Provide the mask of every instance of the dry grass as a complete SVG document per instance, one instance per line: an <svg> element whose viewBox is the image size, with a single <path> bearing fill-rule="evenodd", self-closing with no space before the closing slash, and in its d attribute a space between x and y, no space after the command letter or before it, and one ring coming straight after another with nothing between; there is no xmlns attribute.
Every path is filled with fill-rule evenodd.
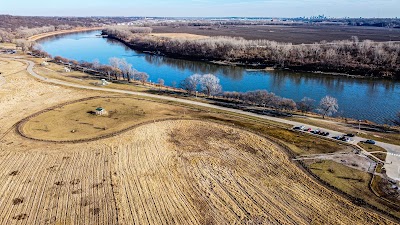
<svg viewBox="0 0 400 225"><path fill-rule="evenodd" d="M323 180L327 182L333 186L354 197L362 199L366 202L375 206L398 217L400 216L400 208L396 207L390 204L386 201L378 197L370 190L369 186L372 175L368 173L348 167L338 163L331 161L322 161L310 165L311 171Z"/></svg>
<svg viewBox="0 0 400 225"><path fill-rule="evenodd" d="M161 119L177 117L182 115L182 108L126 97L112 97L108 98L99 98L88 100L66 105L44 113L30 119L23 127L24 134L35 139L59 141L88 139L106 135L120 131L137 124L149 121ZM95 109L102 106L109 114L101 116L95 115Z"/></svg>
<svg viewBox="0 0 400 225"><path fill-rule="evenodd" d="M207 115L202 118L210 119L217 121L223 121L226 123L233 124L240 127L258 132L262 134L276 138L280 140L288 146L295 154L300 155L316 154L327 153L331 153L341 151L351 151L351 148L345 145L332 141L322 139L315 136L304 133L296 132L291 129L286 129L275 126L271 124L266 123L261 120L249 120L239 119L232 117L228 117L225 115Z"/></svg>
<svg viewBox="0 0 400 225"><path fill-rule="evenodd" d="M34 141L25 139L13 132L13 124L31 114L63 102L89 97L100 93L65 88L36 81L24 72L25 65L14 61L0 61L2 68L7 68L6 81L0 92L0 104L2 111L0 115L0 178L0 223L51 224L129 224L134 221L140 224L261 224L319 224L323 223L338 224L360 223L365 224L392 223L376 213L354 205L349 201L313 181L289 159L283 150L261 136L242 130L242 126L264 134L274 136L288 142L293 138L296 142L288 144L300 151L314 141L319 141L310 136L302 136L264 121L237 115L186 109L184 117L234 124L236 128L210 122L188 120L156 122L141 126L114 137L86 143L72 144L60 144ZM129 111L115 128L116 130L135 122L130 107L139 106L132 111L151 109L146 115L174 116L183 113L175 110L180 107L144 101L121 99L123 109ZM61 109L49 113L61 122L63 126L69 126L65 122L75 116L72 110L78 110L77 115L83 111L76 105L72 104ZM312 146L311 152L323 151L329 147L331 151L337 151L344 146L324 144L320 141ZM91 102L80 107L92 107L103 102ZM88 119L84 109L82 117Z"/></svg>
<svg viewBox="0 0 400 225"><path fill-rule="evenodd" d="M327 223L334 224L341 223L348 224L356 221L363 224L383 222L384 218L377 217L365 210L356 206L314 182L295 166L280 149L264 138L242 130L206 122L182 121L168 121L148 125L134 130L131 135L125 136L113 149L116 154L116 169L120 187L125 187L117 196L122 217L127 221L139 221L150 224L172 223L181 224L221 224L252 223L256 221L269 224L294 224Z"/></svg>
<svg viewBox="0 0 400 225"><path fill-rule="evenodd" d="M162 37L172 38L177 39L189 39L193 40L200 39L205 39L210 37L208 36L200 35L185 33L152 33L151 36Z"/></svg>
<svg viewBox="0 0 400 225"><path fill-rule="evenodd" d="M371 153L375 156L381 160L384 161L386 160L386 149L383 148L379 146L365 143L364 142L360 142L357 144L365 150L369 152L379 152L377 153Z"/></svg>

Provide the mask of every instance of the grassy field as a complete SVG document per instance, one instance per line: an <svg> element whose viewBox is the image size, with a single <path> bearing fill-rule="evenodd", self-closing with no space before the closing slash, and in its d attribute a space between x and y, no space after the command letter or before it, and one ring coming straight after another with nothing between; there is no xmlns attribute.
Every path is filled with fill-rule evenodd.
<svg viewBox="0 0 400 225"><path fill-rule="evenodd" d="M365 150L369 152L379 152L377 153L371 153L378 158L383 161L385 161L386 157L386 153L387 151L383 148L379 146L365 143L363 142L359 142L358 145L362 147Z"/></svg>
<svg viewBox="0 0 400 225"><path fill-rule="evenodd" d="M41 124L49 122L47 127L57 138L80 133L80 138L126 127L141 121L151 121L146 124L112 137L84 143L51 143L26 139L14 132L13 124L34 113L65 102L90 97L102 93L50 85L31 78L24 70L25 64L9 60L0 62L2 67L7 69L6 78L0 101L2 112L0 116L0 192L0 223L27 224L130 224L134 221L140 224L339 224L392 224L389 220L374 212L355 205L346 199L314 181L290 159L282 148L262 135L268 136L291 147L298 154L340 151L346 150L347 146L290 131L284 126L248 116L241 116L216 110L198 109L169 102L158 102L128 98L108 98L91 100L65 105L30 119L31 132L36 135L40 134ZM109 117L96 117L86 112L100 106L116 112ZM154 121L154 119L169 117L195 120ZM102 119L103 125L94 125L98 119ZM42 133L40 137L52 136ZM111 108L102 104L110 104ZM82 125L79 129L72 128Z"/></svg>
<svg viewBox="0 0 400 225"><path fill-rule="evenodd" d="M183 108L131 98L120 96L119 97L101 98L91 99L63 106L44 113L32 118L23 126L23 130L26 135L35 139L59 141L88 139L103 136L123 130L134 125L149 121L177 117L183 115ZM102 107L107 111L107 115L101 116L95 114L96 108Z"/></svg>
<svg viewBox="0 0 400 225"><path fill-rule="evenodd" d="M152 33L149 35L159 37L176 38L193 39L202 39L209 38L208 36L192 34L182 33Z"/></svg>
<svg viewBox="0 0 400 225"><path fill-rule="evenodd" d="M372 175L368 173L353 169L332 161L322 161L314 163L309 166L312 172L322 179L338 189L354 197L362 199L366 202L375 206L398 217L400 216L400 208L393 205L382 199L378 197L370 190L369 186Z"/></svg>
<svg viewBox="0 0 400 225"><path fill-rule="evenodd" d="M288 42L296 44L304 43L309 44L322 41L324 40L329 41L349 39L353 36L357 36L361 40L369 39L375 41L400 41L400 29L391 29L372 27L337 26L313 26L309 25L295 26L281 26L277 25L263 26L252 26L232 26L210 27L198 27L194 26L170 27L166 26L160 27L153 27L153 33L185 33L209 36L225 36L242 37L246 39L266 39L281 42Z"/></svg>

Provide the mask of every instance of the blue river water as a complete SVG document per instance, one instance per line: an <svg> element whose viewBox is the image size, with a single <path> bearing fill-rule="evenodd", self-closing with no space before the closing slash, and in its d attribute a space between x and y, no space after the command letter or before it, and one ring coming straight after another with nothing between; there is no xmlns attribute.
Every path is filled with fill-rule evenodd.
<svg viewBox="0 0 400 225"><path fill-rule="evenodd" d="M252 71L239 67L216 65L210 63L176 59L160 56L156 56L132 50L119 42L95 36L101 31L92 31L79 33L63 35L42 39L40 43L44 50L53 56L60 56L71 59L91 62L97 58L103 64L107 64L110 57L125 58L136 70L148 73L152 82L156 82L160 78L164 80L166 85L178 84L187 77L195 73L203 74L211 73L219 77L224 91L233 91L244 92L254 90L266 90L275 94L298 101L305 97L310 97L318 101L328 94L338 99L339 111L336 116L340 116L373 121L379 123L386 123L388 119L392 119L400 110L400 82L388 80L351 78L342 76L331 76L307 73L298 73L287 71Z"/></svg>

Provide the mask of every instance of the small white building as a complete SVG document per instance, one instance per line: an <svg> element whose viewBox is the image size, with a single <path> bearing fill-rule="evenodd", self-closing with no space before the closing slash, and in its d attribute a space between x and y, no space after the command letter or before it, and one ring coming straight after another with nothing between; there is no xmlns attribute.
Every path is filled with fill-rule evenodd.
<svg viewBox="0 0 400 225"><path fill-rule="evenodd" d="M96 115L101 115L99 116L103 115L107 115L107 111L103 108L102 107L98 107L97 109L96 107L95 113L96 111Z"/></svg>
<svg viewBox="0 0 400 225"><path fill-rule="evenodd" d="M108 85L108 83L105 79L101 79L101 85L104 86Z"/></svg>
<svg viewBox="0 0 400 225"><path fill-rule="evenodd" d="M41 66L48 66L50 64L48 62L44 61L41 63Z"/></svg>
<svg viewBox="0 0 400 225"><path fill-rule="evenodd" d="M70 73L71 71L69 68L65 67L64 68L64 72L66 73Z"/></svg>

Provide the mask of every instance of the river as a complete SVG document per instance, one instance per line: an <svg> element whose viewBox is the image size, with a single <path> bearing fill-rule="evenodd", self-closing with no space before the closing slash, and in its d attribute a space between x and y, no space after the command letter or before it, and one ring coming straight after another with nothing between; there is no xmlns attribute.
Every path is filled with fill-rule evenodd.
<svg viewBox="0 0 400 225"><path fill-rule="evenodd" d="M219 77L224 91L235 91L242 92L263 89L281 96L298 101L305 97L309 97L318 101L328 94L338 99L339 111L336 116L340 116L383 123L392 118L400 111L400 81L355 78L340 76L333 76L305 73L296 73L288 71L250 71L240 67L216 65L204 62L198 62L151 55L129 49L123 44L113 40L97 37L100 31L85 32L54 36L43 39L39 41L44 50L53 56L61 56L66 58L91 62L97 58L103 64L107 64L110 57L125 58L136 70L148 73L152 82L156 82L160 78L164 80L166 85L172 86L174 83L178 84L187 77L195 73L205 74L211 73Z"/></svg>

